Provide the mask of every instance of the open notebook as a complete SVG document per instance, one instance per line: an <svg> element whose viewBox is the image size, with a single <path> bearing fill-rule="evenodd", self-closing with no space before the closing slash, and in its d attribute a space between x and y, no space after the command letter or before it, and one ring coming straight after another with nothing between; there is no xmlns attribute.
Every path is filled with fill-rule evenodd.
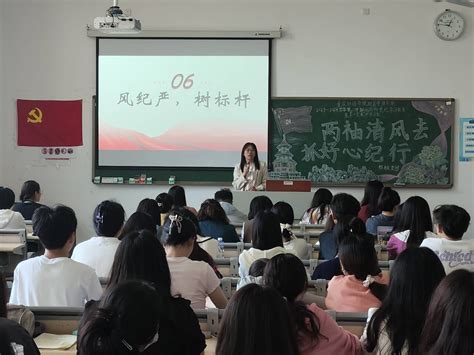
<svg viewBox="0 0 474 355"><path fill-rule="evenodd" d="M36 344L39 349L68 349L76 343L77 339L77 335L60 335L44 333L34 339Z"/></svg>

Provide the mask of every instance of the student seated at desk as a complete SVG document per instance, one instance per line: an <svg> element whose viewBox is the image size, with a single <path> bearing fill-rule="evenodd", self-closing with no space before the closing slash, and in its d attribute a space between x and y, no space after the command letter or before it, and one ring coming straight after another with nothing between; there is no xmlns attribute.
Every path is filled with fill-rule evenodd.
<svg viewBox="0 0 474 355"><path fill-rule="evenodd" d="M94 270L88 266L67 258L75 242L75 233L77 225L77 221L74 211L68 207L59 205L52 208L43 206L38 209L33 216L33 231L39 238L45 249L44 255L29 259L19 263L14 272L14 279L9 303L30 306L55 307L82 307L88 300L101 298L102 290L99 280Z"/></svg>
<svg viewBox="0 0 474 355"><path fill-rule="evenodd" d="M117 236L123 225L125 213L123 207L117 202L107 200L102 202L95 208L93 216L93 223L95 231L97 235L84 242L78 244L75 248L72 255L73 260L80 262L93 268L96 272L99 278L105 278L109 276L110 271L114 258L116 250L120 242Z"/></svg>
<svg viewBox="0 0 474 355"><path fill-rule="evenodd" d="M165 248L172 281L171 285L172 295L178 295L191 301L191 305L193 309L204 309L205 305L206 297L210 297L211 300L217 308L222 309L226 307L227 300L220 286L220 282L213 269L206 263L202 261L196 261L189 259L194 247L196 239L196 228L192 221L184 216L176 210L172 210L169 216L170 222L168 236L165 243Z"/></svg>
<svg viewBox="0 0 474 355"><path fill-rule="evenodd" d="M365 236L349 235L343 239L339 248L339 256L343 273L344 275L334 277L329 281L326 299L326 305L328 309L332 309L338 312L367 312L369 308L379 307L384 299L388 282L388 278L383 275L378 265L377 255L374 246L373 237Z"/></svg>
<svg viewBox="0 0 474 355"><path fill-rule="evenodd" d="M445 275L442 265L434 253L427 248L410 248L401 253L395 262L390 273L390 280L387 294L379 309L369 309L367 325L361 340L367 352L377 354L420 354L419 348L423 326L430 300L434 291Z"/></svg>
<svg viewBox="0 0 474 355"><path fill-rule="evenodd" d="M41 196L41 192L39 183L33 180L27 180L23 185L20 194L20 203L15 203L11 210L21 213L25 220L32 220L33 212L38 208L43 205L39 203Z"/></svg>
<svg viewBox="0 0 474 355"><path fill-rule="evenodd" d="M266 258L270 259L276 255L287 253L295 253L291 250L286 250L283 246L279 217L270 211L264 211L257 214L254 220L254 225L252 231L253 235L252 236L253 244L252 248L243 251L239 256L239 276L243 278L248 275L250 266L257 260L262 258Z"/></svg>
<svg viewBox="0 0 474 355"><path fill-rule="evenodd" d="M330 315L313 303L307 306L301 301L307 289L308 281L304 265L300 259L294 255L288 254L281 254L272 258L265 267L263 282L265 286L275 288L287 301L290 309L296 321L296 326L299 334L298 341L300 355L337 354L343 354L345 355L361 353L362 348L359 339L354 335L340 327Z"/></svg>
<svg viewBox="0 0 474 355"><path fill-rule="evenodd" d="M26 229L26 225L23 216L19 212L15 212L11 210L15 200L15 196L14 192L10 189L5 187L0 187L0 229Z"/></svg>
<svg viewBox="0 0 474 355"><path fill-rule="evenodd" d="M384 226L393 227L395 222L394 219L395 211L397 207L400 203L400 198L398 193L394 190L389 187L384 187L380 196L378 200L378 207L381 212L380 214L373 216L368 218L366 222L367 233L377 236L377 227Z"/></svg>
<svg viewBox="0 0 474 355"><path fill-rule="evenodd" d="M263 195L259 196L253 198L250 203L248 217L248 221L245 222L242 227L242 238L244 243L252 243L252 233L254 218L258 213L258 212L270 210L272 208L273 204L269 197Z"/></svg>
<svg viewBox="0 0 474 355"><path fill-rule="evenodd" d="M470 221L470 216L466 210L458 206L452 205L443 205L436 208L433 212L435 226L438 238L428 238L424 239L420 246L424 246L429 248L437 254L444 266L446 273L459 269L466 269L470 271L474 271L474 239L470 239L462 240L463 234L467 231Z"/></svg>
<svg viewBox="0 0 474 355"><path fill-rule="evenodd" d="M80 338L78 342L78 355L131 354L139 354L152 346L159 340L161 321L161 315L165 312L164 308L165 304L161 300L161 296L153 285L144 281L132 280L122 282L107 289L96 310L82 325Z"/></svg>
<svg viewBox="0 0 474 355"><path fill-rule="evenodd" d="M230 223L235 224L243 223L247 221L247 216L242 212L237 209L233 204L233 196L232 192L228 189L225 188L215 192L214 197L220 204L224 210L228 218Z"/></svg>
<svg viewBox="0 0 474 355"><path fill-rule="evenodd" d="M199 211L197 217L199 221L199 227L203 236L208 237L212 237L216 239L222 238L224 242L239 242L240 240L233 225L229 224L229 221L222 206L214 199L207 199L202 203Z"/></svg>
<svg viewBox="0 0 474 355"><path fill-rule="evenodd" d="M328 218L330 218L329 208L333 195L328 189L324 188L320 188L314 193L310 208L306 210L301 219L301 224L326 224Z"/></svg>
<svg viewBox="0 0 474 355"><path fill-rule="evenodd" d="M27 331L16 322L11 320L7 319L7 312L6 299L5 297L7 289L5 281L1 272L0 275L0 354L5 355L14 355L18 354L33 355L41 355L34 341Z"/></svg>
<svg viewBox="0 0 474 355"><path fill-rule="evenodd" d="M163 312L160 316L158 341L145 350L143 354L182 355L200 355L206 346L204 337L201 332L197 318L190 306L190 302L180 297L172 297L170 292L171 284L170 272L166 258L166 254L162 245L151 232L144 230L130 233L124 236L117 250L106 292L127 280L141 280L151 283L160 292ZM80 348L83 330L83 326L91 319L95 318L99 302L91 301L86 304L83 317L80 323L78 334ZM137 296L132 307L138 306L142 301L141 297Z"/></svg>

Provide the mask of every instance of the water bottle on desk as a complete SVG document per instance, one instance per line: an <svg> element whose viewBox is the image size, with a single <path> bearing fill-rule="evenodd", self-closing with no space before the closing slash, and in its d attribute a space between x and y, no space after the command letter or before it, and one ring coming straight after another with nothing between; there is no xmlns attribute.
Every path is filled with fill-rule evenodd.
<svg viewBox="0 0 474 355"><path fill-rule="evenodd" d="M216 240L218 240L218 247L217 258L224 258L224 242L222 237L220 237Z"/></svg>

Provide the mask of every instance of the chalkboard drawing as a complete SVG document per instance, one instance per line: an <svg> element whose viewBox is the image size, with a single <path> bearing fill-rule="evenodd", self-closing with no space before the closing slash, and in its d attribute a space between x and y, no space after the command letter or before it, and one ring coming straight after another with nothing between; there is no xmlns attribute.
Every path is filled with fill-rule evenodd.
<svg viewBox="0 0 474 355"><path fill-rule="evenodd" d="M305 178L296 169L297 162L293 159L293 155L291 152L292 145L287 142L286 138L286 134L283 134L283 138L280 144L277 145L277 150L279 151L275 154L275 158L273 161L273 171L270 172L269 175L271 179L298 180Z"/></svg>
<svg viewBox="0 0 474 355"><path fill-rule="evenodd" d="M398 176L397 183L414 184L448 184L448 161L446 158L446 154L443 153L438 145L431 145L429 146L424 146L419 154L416 155L413 161L403 166Z"/></svg>
<svg viewBox="0 0 474 355"><path fill-rule="evenodd" d="M453 120L452 117L454 113L452 102L441 103L438 101L412 101L413 107L419 111L432 115L436 120L441 132L428 146L423 146L421 152L414 157L412 161L404 165L399 172L396 183L413 184L449 184L448 150L448 144L446 131L451 128Z"/></svg>
<svg viewBox="0 0 474 355"><path fill-rule="evenodd" d="M311 170L308 174L308 179L316 183L320 182L339 183L362 183L371 180L379 179L378 175L376 174L365 166L359 167L352 165L353 164L348 165L347 170L335 169L323 163L321 167L314 165Z"/></svg>
<svg viewBox="0 0 474 355"><path fill-rule="evenodd" d="M277 108L273 110L275 121L278 128L280 134L287 134L291 132L304 133L311 133L312 131L311 115L312 107L310 106L303 106L299 107Z"/></svg>

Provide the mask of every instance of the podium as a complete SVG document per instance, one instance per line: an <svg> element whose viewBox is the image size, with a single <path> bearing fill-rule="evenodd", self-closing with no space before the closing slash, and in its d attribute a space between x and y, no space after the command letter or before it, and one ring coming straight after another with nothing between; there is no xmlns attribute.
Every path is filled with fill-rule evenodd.
<svg viewBox="0 0 474 355"><path fill-rule="evenodd" d="M310 192L312 183L311 180L272 180L266 179L266 191L281 191L302 192Z"/></svg>

